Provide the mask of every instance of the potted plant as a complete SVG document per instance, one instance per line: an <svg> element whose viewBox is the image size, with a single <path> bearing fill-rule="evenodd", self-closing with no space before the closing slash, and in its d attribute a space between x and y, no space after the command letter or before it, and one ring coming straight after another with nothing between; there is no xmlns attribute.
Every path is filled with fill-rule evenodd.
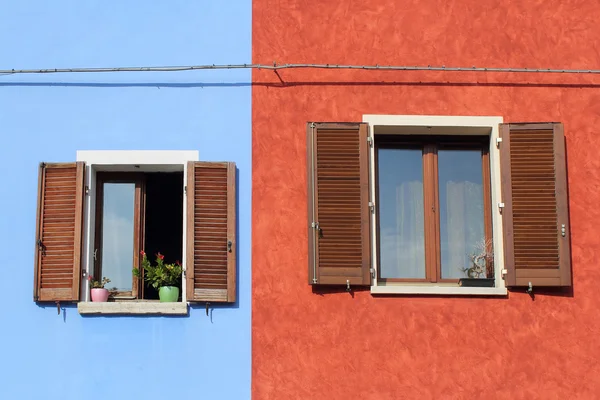
<svg viewBox="0 0 600 400"><path fill-rule="evenodd" d="M107 302L109 295L109 290L105 288L105 285L110 282L111 282L109 278L103 277L101 281L94 280L92 276L88 276L88 280L90 281L91 294L91 298L92 302Z"/></svg>
<svg viewBox="0 0 600 400"><path fill-rule="evenodd" d="M164 256L160 252L156 254L156 264L154 265L149 261L145 252L141 250L143 274L145 281L158 290L160 302L177 302L179 295L179 289L178 285L182 276L182 265L178 262L170 264L164 262ZM140 277L141 273L138 268L134 268L133 272L136 277Z"/></svg>
<svg viewBox="0 0 600 400"><path fill-rule="evenodd" d="M482 239L477 243L475 251L469 255L470 265L460 269L467 277L459 279L459 286L478 287L493 287L495 282L494 277L494 268L493 264L494 260L494 255L491 240Z"/></svg>

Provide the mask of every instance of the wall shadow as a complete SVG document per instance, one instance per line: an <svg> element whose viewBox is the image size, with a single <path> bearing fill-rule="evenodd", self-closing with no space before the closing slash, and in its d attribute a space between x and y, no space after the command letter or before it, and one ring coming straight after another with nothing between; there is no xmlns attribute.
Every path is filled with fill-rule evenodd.
<svg viewBox="0 0 600 400"><path fill-rule="evenodd" d="M93 88L217 88L261 87L288 88L303 86L383 86L420 86L441 87L445 86L460 87L505 87L558 88L595 89L600 88L600 83L545 83L537 82L533 83L513 82L508 81L498 82L426 81L302 81L283 81L280 76L279 82L263 82L259 81L249 82L195 82L181 83L159 82L105 82L101 83L89 82L26 82L22 81L10 82L0 82L0 87L70 87Z"/></svg>

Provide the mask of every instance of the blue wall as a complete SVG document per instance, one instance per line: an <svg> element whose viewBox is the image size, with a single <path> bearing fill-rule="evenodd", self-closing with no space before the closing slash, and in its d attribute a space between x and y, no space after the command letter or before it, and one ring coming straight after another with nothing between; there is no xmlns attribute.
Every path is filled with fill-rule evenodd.
<svg viewBox="0 0 600 400"><path fill-rule="evenodd" d="M250 399L251 350L250 255L251 153L251 113L250 72L245 70L166 73L127 73L0 76L0 279L2 291L0 310L0 398L41 399L151 399L168 394L171 398ZM189 317L81 317L75 307L68 307L58 316L55 306L39 307L32 299L37 174L39 161L74 161L78 150L178 149L199 150L201 160L235 161L239 170L238 305L213 309L212 318L206 317L204 308L191 309ZM140 66L240 63L251 62L251 0L138 2L72 1L2 1L0 17L0 69L67 67Z"/></svg>

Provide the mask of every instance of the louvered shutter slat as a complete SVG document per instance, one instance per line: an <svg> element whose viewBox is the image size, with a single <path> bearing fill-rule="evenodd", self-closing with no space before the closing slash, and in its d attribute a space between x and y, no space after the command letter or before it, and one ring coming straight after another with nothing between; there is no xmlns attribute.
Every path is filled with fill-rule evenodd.
<svg viewBox="0 0 600 400"><path fill-rule="evenodd" d="M370 219L368 204L368 159L367 124L309 124L307 137L309 208L309 283L323 285L370 285Z"/></svg>
<svg viewBox="0 0 600 400"><path fill-rule="evenodd" d="M501 133L503 140L501 150L502 188L505 205L503 216L506 267L507 271L506 282L508 286L526 286L530 283L534 286L571 286L570 249L565 150L562 124L552 123L550 124L501 124Z"/></svg>
<svg viewBox="0 0 600 400"><path fill-rule="evenodd" d="M186 282L187 297L189 301L235 302L236 264L235 241L236 237L235 190L235 163L192 162L188 164L187 205L187 251Z"/></svg>
<svg viewBox="0 0 600 400"><path fill-rule="evenodd" d="M83 224L83 193L85 164L80 162L63 164L40 164L36 244L34 295L34 301L79 301L79 294L82 228Z"/></svg>

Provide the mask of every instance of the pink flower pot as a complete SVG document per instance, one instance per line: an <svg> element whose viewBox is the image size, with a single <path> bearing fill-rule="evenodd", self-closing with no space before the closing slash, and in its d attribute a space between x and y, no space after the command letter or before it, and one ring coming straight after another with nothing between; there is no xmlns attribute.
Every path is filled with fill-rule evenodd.
<svg viewBox="0 0 600 400"><path fill-rule="evenodd" d="M92 288L91 291L91 296L92 302L107 302L109 296L109 292L108 289L102 288Z"/></svg>

